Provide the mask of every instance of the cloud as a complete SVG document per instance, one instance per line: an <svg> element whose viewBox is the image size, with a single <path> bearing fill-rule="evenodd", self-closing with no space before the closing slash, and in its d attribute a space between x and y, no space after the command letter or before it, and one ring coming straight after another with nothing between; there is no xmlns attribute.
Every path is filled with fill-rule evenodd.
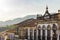
<svg viewBox="0 0 60 40"><path fill-rule="evenodd" d="M38 14L36 13L40 14L44 14L46 5L46 3L49 7L49 12L56 12L59 8L60 10L60 0L0 0L0 20L4 20L2 21L12 19L20 17L23 17L27 15Z"/></svg>

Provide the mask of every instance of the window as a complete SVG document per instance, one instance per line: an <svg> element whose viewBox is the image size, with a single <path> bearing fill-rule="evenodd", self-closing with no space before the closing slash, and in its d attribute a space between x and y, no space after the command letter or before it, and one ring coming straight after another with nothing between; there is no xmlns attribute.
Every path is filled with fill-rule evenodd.
<svg viewBox="0 0 60 40"><path fill-rule="evenodd" d="M25 38L28 39L28 29L26 29Z"/></svg>
<svg viewBox="0 0 60 40"><path fill-rule="evenodd" d="M46 29L44 24L42 27L42 30L45 30Z"/></svg>
<svg viewBox="0 0 60 40"><path fill-rule="evenodd" d="M30 30L30 40L33 40L32 35L33 30L31 28Z"/></svg>
<svg viewBox="0 0 60 40"><path fill-rule="evenodd" d="M52 30L57 30L57 28L56 24L53 24Z"/></svg>
<svg viewBox="0 0 60 40"><path fill-rule="evenodd" d="M47 30L51 30L51 26L49 24L47 27Z"/></svg>
<svg viewBox="0 0 60 40"><path fill-rule="evenodd" d="M36 40L36 28L34 31L34 40Z"/></svg>
<svg viewBox="0 0 60 40"><path fill-rule="evenodd" d="M51 26L49 24L47 27L47 39L50 40L52 39L50 38L51 36Z"/></svg>
<svg viewBox="0 0 60 40"><path fill-rule="evenodd" d="M44 24L42 27L42 34L44 38L45 36L45 32L46 28Z"/></svg>

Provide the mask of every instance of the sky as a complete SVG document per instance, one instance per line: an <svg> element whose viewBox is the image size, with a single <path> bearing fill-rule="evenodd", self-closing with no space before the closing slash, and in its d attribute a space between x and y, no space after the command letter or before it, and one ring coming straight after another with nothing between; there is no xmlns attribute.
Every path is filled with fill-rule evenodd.
<svg viewBox="0 0 60 40"><path fill-rule="evenodd" d="M21 18L28 15L33 15L40 14L44 14L46 9L45 10L46 6L47 5L48 5L49 11L50 13L54 13L58 12L58 11L60 8L60 0L0 0L0 21L12 20L16 18Z"/></svg>

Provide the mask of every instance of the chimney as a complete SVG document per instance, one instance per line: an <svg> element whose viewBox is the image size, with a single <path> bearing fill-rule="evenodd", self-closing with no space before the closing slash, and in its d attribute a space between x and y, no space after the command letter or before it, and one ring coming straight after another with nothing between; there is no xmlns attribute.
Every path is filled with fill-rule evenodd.
<svg viewBox="0 0 60 40"><path fill-rule="evenodd" d="M58 10L58 13L60 13L60 10Z"/></svg>

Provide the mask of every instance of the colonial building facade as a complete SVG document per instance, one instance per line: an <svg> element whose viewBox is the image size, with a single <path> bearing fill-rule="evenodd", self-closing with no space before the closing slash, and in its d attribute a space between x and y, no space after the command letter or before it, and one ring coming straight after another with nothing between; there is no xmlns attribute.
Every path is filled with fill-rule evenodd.
<svg viewBox="0 0 60 40"><path fill-rule="evenodd" d="M16 30L15 34L16 33L17 36L18 34L20 39L33 40L60 40L59 38L60 26L60 11L57 12L59 13L53 13L55 14L49 13L48 9L48 5L46 8L45 14L44 15L40 15L38 14L36 19L29 19L15 25L17 26Z"/></svg>

